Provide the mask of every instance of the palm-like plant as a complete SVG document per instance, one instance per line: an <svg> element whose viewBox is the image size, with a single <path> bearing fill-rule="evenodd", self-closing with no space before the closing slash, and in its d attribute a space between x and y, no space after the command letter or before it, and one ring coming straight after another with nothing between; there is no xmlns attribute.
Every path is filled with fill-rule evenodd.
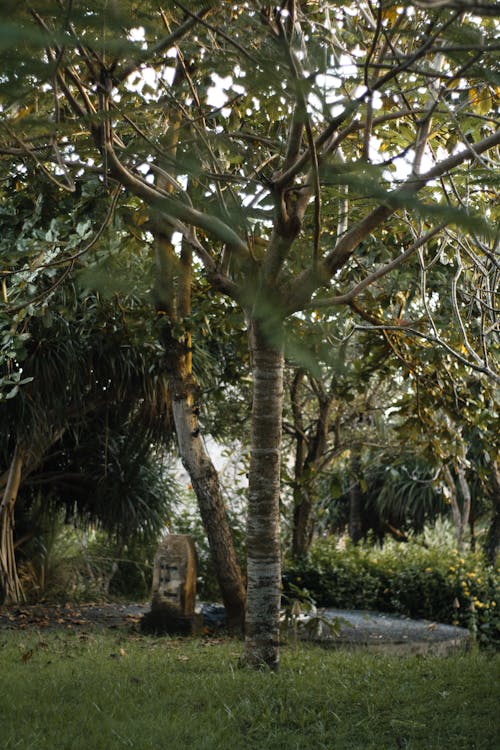
<svg viewBox="0 0 500 750"><path fill-rule="evenodd" d="M8 466L22 453L20 491L25 503L30 503L30 487L43 483L54 504L61 503L89 521L96 521L109 531L125 533L155 529L165 520L164 490L153 470L151 445L169 437L168 402L161 374L161 358L147 331L136 323L142 303L137 297L111 301L70 286L65 288L59 303L65 315L52 304L49 318L33 316L29 322L26 358L23 363L23 375L33 380L2 405L4 427L0 440L0 452ZM14 599L20 588L15 584L14 556L6 550L14 544L13 535L4 531L2 569L5 592ZM12 529L13 503L3 520L3 529ZM73 297L73 308L68 306L68 295Z"/></svg>

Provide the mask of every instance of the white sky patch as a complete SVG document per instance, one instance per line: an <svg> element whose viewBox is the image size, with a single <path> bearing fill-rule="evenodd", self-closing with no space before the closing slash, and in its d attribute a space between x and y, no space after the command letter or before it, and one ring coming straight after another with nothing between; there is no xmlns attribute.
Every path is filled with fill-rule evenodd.
<svg viewBox="0 0 500 750"><path fill-rule="evenodd" d="M330 114L332 117L336 117L341 115L344 112L345 108L344 104L340 100L339 103L332 106L331 106L330 110Z"/></svg>
<svg viewBox="0 0 500 750"><path fill-rule="evenodd" d="M411 174L415 153L411 150L403 156L395 158L392 163L394 168L393 171L387 170L384 174L385 178L391 182L395 180L401 182L409 178ZM387 152L380 152L379 149L382 141L373 136L370 140L370 152L372 156L372 160L374 164L381 163L388 158ZM420 172L424 173L431 169L434 165L435 161L429 153L424 153L421 163ZM427 184L431 186L437 182L432 181Z"/></svg>
<svg viewBox="0 0 500 750"><path fill-rule="evenodd" d="M383 104L382 97L380 93L381 92L375 91L372 95L372 106L374 110L377 110L382 108Z"/></svg>
<svg viewBox="0 0 500 750"><path fill-rule="evenodd" d="M355 98L359 98L363 96L367 93L367 89L365 85L361 84L356 87L353 92L353 97Z"/></svg>
<svg viewBox="0 0 500 750"><path fill-rule="evenodd" d="M128 77L126 85L130 90L137 91L141 91L146 86L156 90L158 86L159 78L168 85L172 84L175 71L175 65L170 66L164 66L159 73L153 67L145 67L135 71ZM128 36L129 40L135 42L143 42L142 49L146 49L147 45L145 38L145 31L143 27L135 27L130 30ZM175 59L177 55L177 50L173 47L165 53L165 57ZM154 95L145 94L145 99L155 99Z"/></svg>
<svg viewBox="0 0 500 750"><path fill-rule="evenodd" d="M324 100L328 105L338 101L338 91L341 85L341 81L339 77L329 74L321 74L316 77L316 84L319 89L322 89Z"/></svg>
<svg viewBox="0 0 500 750"><path fill-rule="evenodd" d="M130 29L128 37L131 41L145 41L145 31L144 27L135 27Z"/></svg>
<svg viewBox="0 0 500 750"><path fill-rule="evenodd" d="M212 72L211 77L213 84L207 91L207 102L209 106L218 109L223 107L227 103L228 99L227 95L224 89L231 87L233 80L231 76L223 78Z"/></svg>
<svg viewBox="0 0 500 750"><path fill-rule="evenodd" d="M172 232L171 242L174 248L178 251L180 251L182 242L183 236L180 232Z"/></svg>

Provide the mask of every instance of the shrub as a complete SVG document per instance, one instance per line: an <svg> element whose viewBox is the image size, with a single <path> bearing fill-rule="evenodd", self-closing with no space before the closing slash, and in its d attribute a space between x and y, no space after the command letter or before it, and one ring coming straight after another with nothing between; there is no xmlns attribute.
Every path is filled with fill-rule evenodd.
<svg viewBox="0 0 500 750"><path fill-rule="evenodd" d="M422 538L416 538L407 543L388 541L381 546L365 544L355 546L348 542L343 549L339 549L335 538L318 539L305 560L287 566L284 575L284 590L286 594L292 584L310 592L318 606L351 609L366 609L393 613L468 627L481 644L497 645L500 641L500 616L498 610L498 574L480 553L460 553L452 547L424 546Z"/></svg>

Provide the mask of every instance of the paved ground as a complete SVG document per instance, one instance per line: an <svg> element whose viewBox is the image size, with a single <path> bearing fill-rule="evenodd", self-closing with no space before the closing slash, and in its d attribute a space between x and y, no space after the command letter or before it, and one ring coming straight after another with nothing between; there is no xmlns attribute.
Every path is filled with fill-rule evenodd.
<svg viewBox="0 0 500 750"><path fill-rule="evenodd" d="M329 609L320 611L317 619L310 622L308 626L304 623L289 637L305 637L332 647L360 647L375 651L398 653L431 653L443 655L467 647L469 643L469 633L466 629L420 620L415 620L378 613ZM149 609L149 604L94 603L77 605L72 604L62 605L25 605L9 607L0 606L0 628L15 630L38 629L63 629L70 631L82 632L97 628L111 629L124 628L133 631L139 630L140 620ZM210 631L216 630L221 622L222 608L205 604L203 612L205 624Z"/></svg>
<svg viewBox="0 0 500 750"><path fill-rule="evenodd" d="M362 647L372 651L379 651L395 653L430 653L443 655L458 650L467 648L470 643L470 634L466 629L424 620L414 620L409 618L371 612L328 609L320 611L318 619L310 622L309 638L333 647Z"/></svg>

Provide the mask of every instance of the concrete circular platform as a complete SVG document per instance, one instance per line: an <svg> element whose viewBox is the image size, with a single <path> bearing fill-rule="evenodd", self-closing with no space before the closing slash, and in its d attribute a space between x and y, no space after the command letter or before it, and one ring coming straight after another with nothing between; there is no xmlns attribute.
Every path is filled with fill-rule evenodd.
<svg viewBox="0 0 500 750"><path fill-rule="evenodd" d="M355 611L335 609L318 610L317 615L309 619L305 618L299 625L297 632L299 637L333 647L362 648L376 652L411 654L427 654L444 655L469 647L471 643L470 633L467 629L425 620L416 620L405 617L367 611Z"/></svg>

